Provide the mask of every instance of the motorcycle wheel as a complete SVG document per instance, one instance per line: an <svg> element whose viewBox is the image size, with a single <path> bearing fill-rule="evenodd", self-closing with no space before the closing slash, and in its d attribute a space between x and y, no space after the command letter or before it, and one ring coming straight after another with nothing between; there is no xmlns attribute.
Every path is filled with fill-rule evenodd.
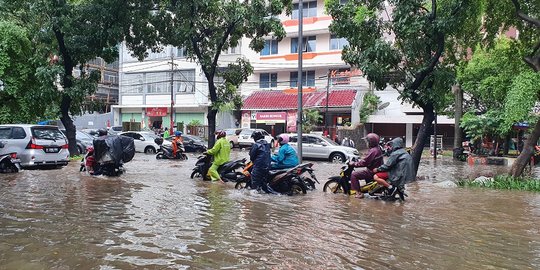
<svg viewBox="0 0 540 270"><path fill-rule="evenodd" d="M249 182L245 180L239 180L235 185L235 189L245 189L249 187Z"/></svg>
<svg viewBox="0 0 540 270"><path fill-rule="evenodd" d="M290 187L290 189L288 193L289 196L300 194L305 194L307 193L306 188L302 185L297 183L293 183Z"/></svg>
<svg viewBox="0 0 540 270"><path fill-rule="evenodd" d="M194 179L194 177L199 177L202 175L197 171L193 171L190 176L191 179Z"/></svg>
<svg viewBox="0 0 540 270"><path fill-rule="evenodd" d="M306 186L309 190L314 190L316 189L315 184L315 183L311 178L307 177L302 177L302 180Z"/></svg>
<svg viewBox="0 0 540 270"><path fill-rule="evenodd" d="M164 159L164 155L161 153L159 153L156 155L156 159Z"/></svg>
<svg viewBox="0 0 540 270"><path fill-rule="evenodd" d="M187 155L183 154L182 155L182 160L188 160L188 159Z"/></svg>
<svg viewBox="0 0 540 270"><path fill-rule="evenodd" d="M334 180L330 180L326 182L323 187L323 192L334 193L344 193L344 190L342 186L340 185L338 181Z"/></svg>

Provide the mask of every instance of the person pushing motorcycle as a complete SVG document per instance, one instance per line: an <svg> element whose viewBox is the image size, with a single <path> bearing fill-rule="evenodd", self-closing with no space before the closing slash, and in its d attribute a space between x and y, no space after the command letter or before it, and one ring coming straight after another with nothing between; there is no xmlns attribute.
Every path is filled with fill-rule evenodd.
<svg viewBox="0 0 540 270"><path fill-rule="evenodd" d="M213 148L206 151L206 154L214 156L214 160L208 172L212 181L219 181L224 182L218 172L218 168L225 163L229 161L231 148L229 143L226 139L226 131L220 130L216 132L217 140Z"/></svg>
<svg viewBox="0 0 540 270"><path fill-rule="evenodd" d="M177 131L174 133L174 137L172 141L172 151L173 157L177 158L178 148L179 150L179 144L182 144L183 142L182 136L181 138L182 133L181 131Z"/></svg>
<svg viewBox="0 0 540 270"><path fill-rule="evenodd" d="M268 175L271 163L270 150L270 146L268 142L264 139L262 132L256 130L252 133L251 137L255 142L252 146L249 154L250 158L253 163L253 168L251 174L252 184L251 188L259 191L261 190L267 193L273 193L269 188L267 182L267 175Z"/></svg>
<svg viewBox="0 0 540 270"><path fill-rule="evenodd" d="M374 133L368 133L364 139L366 142L369 149L362 159L357 162L350 162L349 165L356 167L367 167L363 170L355 171L351 174L351 189L357 192L356 193L355 198L363 198L363 194L360 190L360 185L359 180L364 179L368 183L373 181L374 169L380 167L383 163L383 155L380 147L379 146L379 136Z"/></svg>
<svg viewBox="0 0 540 270"><path fill-rule="evenodd" d="M281 144L277 155L275 154L270 157L272 162L271 167L272 170L277 169L282 169L291 168L297 166L299 163L296 151L288 144L289 140L289 136L286 134L282 134L278 136L278 143Z"/></svg>

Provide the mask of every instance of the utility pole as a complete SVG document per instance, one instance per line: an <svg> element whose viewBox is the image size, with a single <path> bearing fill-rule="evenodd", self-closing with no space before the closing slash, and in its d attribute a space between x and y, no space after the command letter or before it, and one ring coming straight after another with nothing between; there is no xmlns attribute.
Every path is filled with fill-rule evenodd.
<svg viewBox="0 0 540 270"><path fill-rule="evenodd" d="M298 95L298 99L297 124L297 136L298 134L297 146L299 163L302 163L302 124L303 120L302 109L302 84L303 70L302 66L303 48L303 0L299 0L298 9L299 16L298 17L299 22L298 27L298 74L297 79Z"/></svg>
<svg viewBox="0 0 540 270"><path fill-rule="evenodd" d="M438 144L437 127L437 113L435 110L434 129L434 149L433 156L436 161L437 158Z"/></svg>
<svg viewBox="0 0 540 270"><path fill-rule="evenodd" d="M331 135L330 134L328 127L328 113L329 95L329 91L331 80L331 70L329 70L328 73L327 78L326 97L325 116L325 131L327 135Z"/></svg>
<svg viewBox="0 0 540 270"><path fill-rule="evenodd" d="M169 134L173 134L174 128L174 80L174 56L173 49L172 45L170 50L171 56L171 66L170 85L171 94L170 113L170 127Z"/></svg>

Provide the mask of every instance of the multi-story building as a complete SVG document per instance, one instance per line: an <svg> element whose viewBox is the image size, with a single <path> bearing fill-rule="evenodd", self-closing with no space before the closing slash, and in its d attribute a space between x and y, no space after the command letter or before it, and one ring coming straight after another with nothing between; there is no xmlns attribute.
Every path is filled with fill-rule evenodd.
<svg viewBox="0 0 540 270"><path fill-rule="evenodd" d="M254 73L242 87L242 92L246 97L242 115L242 127L255 126L270 129L267 124L276 132L295 131L296 125L296 108L298 73L298 49L303 50L303 74L302 79L306 102L303 108L313 108L321 111L328 126L333 127L349 124L355 124L359 122L358 111L359 100L362 92L368 90L368 84L359 70L352 69L341 60L342 48L349 43L343 38L338 38L329 31L329 25L333 19L324 12L324 0L303 1L303 46L299 49L298 42L298 22L299 10L297 1L293 1L293 10L291 15L282 14L280 18L286 32L286 37L279 42L271 36L267 37L264 49L259 53L249 50L243 50L245 56L249 58L254 68ZM276 116L266 121L269 114ZM280 114L272 114L274 112L283 112ZM326 93L328 89L328 100Z"/></svg>
<svg viewBox="0 0 540 270"><path fill-rule="evenodd" d="M106 113L111 111L112 105L118 104L119 92L118 69L118 60L111 63L107 63L101 58L97 58L85 64L89 71L98 71L100 75L100 79L98 85L97 91L92 95L87 97L93 101L99 101L102 105L100 112Z"/></svg>
<svg viewBox="0 0 540 270"><path fill-rule="evenodd" d="M138 61L123 44L120 50L119 68L120 72L120 82L119 105L113 106L114 118L114 125L122 125L128 129L153 129L170 127L172 114L173 126L182 128L191 123L205 124L207 111L209 104L207 96L207 83L199 66L194 62L186 59L186 50L166 45L161 52L149 52L148 57L143 61ZM173 110L171 113L171 87L173 91Z"/></svg>

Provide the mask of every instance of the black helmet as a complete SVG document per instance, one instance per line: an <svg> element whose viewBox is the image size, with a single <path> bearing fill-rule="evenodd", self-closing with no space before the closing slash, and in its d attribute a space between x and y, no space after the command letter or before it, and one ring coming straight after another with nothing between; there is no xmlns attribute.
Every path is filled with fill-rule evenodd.
<svg viewBox="0 0 540 270"><path fill-rule="evenodd" d="M106 136L108 134L107 130L102 128L103 129L98 129L97 134L98 132L98 136Z"/></svg>
<svg viewBox="0 0 540 270"><path fill-rule="evenodd" d="M264 136L262 132L257 130L253 132L251 136L252 139L253 137L254 141L257 141L263 138L264 138Z"/></svg>

